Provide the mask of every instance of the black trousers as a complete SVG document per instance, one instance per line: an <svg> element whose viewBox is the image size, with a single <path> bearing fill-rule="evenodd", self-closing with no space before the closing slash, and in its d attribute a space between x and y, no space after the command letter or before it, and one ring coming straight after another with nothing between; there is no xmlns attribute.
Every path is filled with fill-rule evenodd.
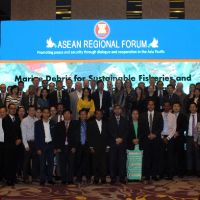
<svg viewBox="0 0 200 200"><path fill-rule="evenodd" d="M4 147L4 143L0 142L0 182L4 177L4 157L5 153L4 150L5 152Z"/></svg>
<svg viewBox="0 0 200 200"><path fill-rule="evenodd" d="M143 170L145 178L149 179L151 175L152 177L155 176L159 175L159 159L160 145L158 139L157 139L150 141L152 140L145 141L143 153L143 165L144 169Z"/></svg>
<svg viewBox="0 0 200 200"><path fill-rule="evenodd" d="M34 142L28 142L29 146L29 151L26 151L25 149L24 156L23 173L23 178L26 179L29 177L27 176L32 176L33 180L34 179L38 178L39 174L39 158L37 154Z"/></svg>
<svg viewBox="0 0 200 200"><path fill-rule="evenodd" d="M116 176L119 175L120 180L124 180L126 176L126 148L124 146L120 145L114 145L116 146L111 146L110 151L110 173L111 179L112 181L116 181Z"/></svg>
<svg viewBox="0 0 200 200"><path fill-rule="evenodd" d="M90 178L89 161L89 155L90 157L89 149L88 145L79 145L76 150L76 169L77 173L76 175L78 180L81 180L84 175L88 178Z"/></svg>
<svg viewBox="0 0 200 200"><path fill-rule="evenodd" d="M185 155L184 144L185 140L184 136L178 136L178 137L174 139L174 143L175 155L175 173L180 176L181 176L185 173L186 167L186 162Z"/></svg>
<svg viewBox="0 0 200 200"><path fill-rule="evenodd" d="M5 161L4 168L5 179L9 182L12 183L14 183L16 179L16 165L17 167L16 160L16 146L12 145L5 145L5 154L3 154L7 157L3 160Z"/></svg>
<svg viewBox="0 0 200 200"><path fill-rule="evenodd" d="M93 155L93 164L92 164L93 166L94 180L97 180L98 181L100 177L101 180L105 180L106 176L106 154L105 149L97 150L95 148L95 153Z"/></svg>
<svg viewBox="0 0 200 200"><path fill-rule="evenodd" d="M174 173L174 160L175 156L174 145L174 140L173 138L169 140L167 144L165 144L162 140L161 143L161 149L160 153L161 151L160 158L160 175L163 176L173 177Z"/></svg>
<svg viewBox="0 0 200 200"><path fill-rule="evenodd" d="M59 162L61 177L62 182L73 182L74 170L74 163L75 153L72 153L70 148L67 146L64 147L66 148L62 149L62 150L59 154Z"/></svg>

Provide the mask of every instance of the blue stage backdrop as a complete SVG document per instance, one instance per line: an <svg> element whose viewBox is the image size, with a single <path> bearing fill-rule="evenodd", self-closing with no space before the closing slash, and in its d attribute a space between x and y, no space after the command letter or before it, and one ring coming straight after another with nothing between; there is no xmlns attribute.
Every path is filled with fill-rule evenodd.
<svg viewBox="0 0 200 200"><path fill-rule="evenodd" d="M24 81L27 87L30 82L32 77L37 76L50 81L54 81L68 77L75 81L86 79L102 79L105 81L110 80L114 82L118 77L123 80L130 79L135 87L141 81L147 83L150 76L156 77L157 80L163 80L166 86L170 79L173 78L184 83L185 87L185 91L188 91L189 84L198 82L200 77L200 20L108 20L104 21L92 20L46 20L36 21L3 21L0 25L0 70L1 82L5 82L10 85L20 80Z"/></svg>

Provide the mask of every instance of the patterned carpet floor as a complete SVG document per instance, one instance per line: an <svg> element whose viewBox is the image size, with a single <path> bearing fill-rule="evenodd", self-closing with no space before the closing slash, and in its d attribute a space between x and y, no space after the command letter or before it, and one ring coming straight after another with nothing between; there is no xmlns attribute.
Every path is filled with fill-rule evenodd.
<svg viewBox="0 0 200 200"><path fill-rule="evenodd" d="M196 178L185 178L183 179L176 179L172 181L163 180L161 181L155 182L149 185L145 185L139 182L133 182L126 185L120 185L112 186L108 184L104 185L78 185L64 186L57 184L53 186L46 186L42 187L36 184L29 185L19 184L13 187L0 186L0 200L158 200L169 200L167 199L176 200L198 200L200 195L200 179Z"/></svg>

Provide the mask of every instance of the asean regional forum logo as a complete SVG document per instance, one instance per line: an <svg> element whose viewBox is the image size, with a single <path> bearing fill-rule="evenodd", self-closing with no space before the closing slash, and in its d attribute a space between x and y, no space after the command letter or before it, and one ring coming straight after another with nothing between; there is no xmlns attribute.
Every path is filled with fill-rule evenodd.
<svg viewBox="0 0 200 200"><path fill-rule="evenodd" d="M96 24L94 28L94 32L97 38L102 39L104 39L108 37L110 33L110 28L108 24L108 23L105 22L105 21L101 21L97 23Z"/></svg>

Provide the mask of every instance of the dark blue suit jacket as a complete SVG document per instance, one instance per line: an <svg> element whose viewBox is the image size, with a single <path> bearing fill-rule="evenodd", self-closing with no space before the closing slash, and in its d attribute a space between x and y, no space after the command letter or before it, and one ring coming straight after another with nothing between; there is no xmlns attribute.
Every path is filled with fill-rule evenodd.
<svg viewBox="0 0 200 200"><path fill-rule="evenodd" d="M41 120L39 120L35 122L34 135L35 133L35 141L36 149L39 150L43 150L45 146L45 135L43 121ZM54 146L54 140L55 124L54 122L50 120L49 122L50 124L50 132L52 139L52 143L53 145L51 146Z"/></svg>

